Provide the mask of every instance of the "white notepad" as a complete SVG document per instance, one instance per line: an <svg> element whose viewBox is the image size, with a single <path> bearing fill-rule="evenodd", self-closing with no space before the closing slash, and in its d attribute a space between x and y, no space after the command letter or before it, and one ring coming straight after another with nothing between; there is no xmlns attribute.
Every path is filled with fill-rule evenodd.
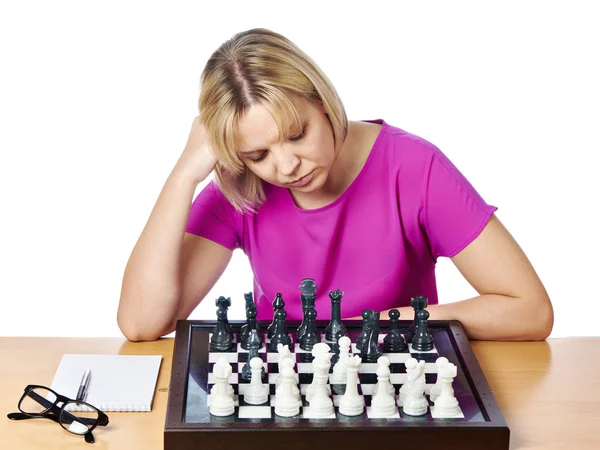
<svg viewBox="0 0 600 450"><path fill-rule="evenodd" d="M75 400L82 377L86 369L91 369L91 375L86 402L105 412L149 412L151 409L159 370L162 359L162 355L102 355L80 354L65 354L62 358L51 386L54 391Z"/></svg>

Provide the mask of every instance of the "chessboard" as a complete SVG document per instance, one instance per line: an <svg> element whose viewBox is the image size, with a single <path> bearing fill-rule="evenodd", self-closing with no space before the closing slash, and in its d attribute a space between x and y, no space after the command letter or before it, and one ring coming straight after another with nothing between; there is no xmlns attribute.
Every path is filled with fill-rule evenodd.
<svg viewBox="0 0 600 450"><path fill-rule="evenodd" d="M372 413L373 388L378 382L377 363L363 362L359 365L357 389L366 404L363 413L357 416L347 416L339 412L339 402L347 386L333 383L329 385L334 412L326 417L314 415L306 398L307 387L313 382L312 352L300 347L296 334L299 322L287 322L287 330L292 342L290 349L295 362L294 368L302 402L298 415L284 418L276 414L274 405L279 353L269 350L266 332L269 322L256 322L262 335L258 356L263 360L264 382L269 388L268 401L260 405L249 404L244 398L250 382L242 380L242 368L248 361L249 352L240 345L240 330L245 322L230 321L234 341L228 351L211 351L211 340L217 321L185 321L177 324L164 438L165 450L185 449L195 447L206 449L263 449L276 446L287 449L362 449L371 446L398 446L422 449L476 449L505 450L509 448L509 430L460 323L456 321L429 321L428 330L434 341L433 350L417 351L409 342L402 351L382 354L389 359L389 380L394 387L394 399L398 398L399 390L407 381L406 362L412 358L425 364L425 394L428 404L427 413L417 416L406 414L400 404L390 416L381 419ZM453 417L439 418L430 397L431 389L437 381L437 359L443 356L458 368L452 386L460 411ZM213 415L210 411L211 391L215 383L214 365L219 358L225 358L232 369L228 382L233 389L234 413L226 416ZM351 343L351 355L360 354L355 343L361 332L361 321L343 321ZM329 321L317 321L316 326L321 342L325 342L325 330ZM386 320L380 322L379 345L385 339L387 328ZM412 321L398 321L399 332L407 332Z"/></svg>

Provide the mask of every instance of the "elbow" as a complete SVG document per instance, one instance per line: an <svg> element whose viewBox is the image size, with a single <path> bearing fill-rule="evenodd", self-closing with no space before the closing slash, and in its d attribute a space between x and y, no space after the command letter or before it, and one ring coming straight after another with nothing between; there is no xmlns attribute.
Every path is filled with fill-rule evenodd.
<svg viewBox="0 0 600 450"><path fill-rule="evenodd" d="M534 317L531 317L529 329L525 340L536 341L544 341L549 337L553 329L554 323L554 312L552 304L548 296L545 294L539 302L539 307L530 309Z"/></svg>
<svg viewBox="0 0 600 450"><path fill-rule="evenodd" d="M117 317L117 322L119 327L125 338L132 342L155 341L172 331L167 330L164 332L146 324L139 323L133 320L126 318L119 314Z"/></svg>

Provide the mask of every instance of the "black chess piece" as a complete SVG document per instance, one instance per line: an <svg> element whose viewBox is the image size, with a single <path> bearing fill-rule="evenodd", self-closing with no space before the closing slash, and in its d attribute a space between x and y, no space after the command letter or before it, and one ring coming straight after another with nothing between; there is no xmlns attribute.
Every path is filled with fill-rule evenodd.
<svg viewBox="0 0 600 450"><path fill-rule="evenodd" d="M299 346L302 350L311 351L313 347L316 343L320 342L320 337L317 331L315 321L317 314L316 310L312 308L308 308L306 312L306 327L305 331L300 340Z"/></svg>
<svg viewBox="0 0 600 450"><path fill-rule="evenodd" d="M251 378L251 368L249 362L255 357L259 357L259 352L261 345L261 340L256 330L251 330L250 335L248 339L249 345L249 351L247 361L243 367L241 375L241 379L246 382L250 382ZM264 366L261 372L261 378L264 380L266 378L265 373Z"/></svg>
<svg viewBox="0 0 600 450"><path fill-rule="evenodd" d="M400 333L398 328L398 324L400 313L397 309L391 309L388 313L390 320L389 330L387 335L385 336L383 346L383 351L386 353L395 353L402 352L406 348L406 344L404 336Z"/></svg>
<svg viewBox="0 0 600 450"><path fill-rule="evenodd" d="M287 325L286 320L287 312L282 309L276 312L275 317L275 326L272 338L270 339L269 346L269 351L274 352L278 352L278 344L280 343L286 346L292 351L291 345L292 341L288 333Z"/></svg>
<svg viewBox="0 0 600 450"><path fill-rule="evenodd" d="M433 337L429 332L427 323L429 316L429 312L423 309L417 313L417 325L415 330L415 334L412 341L412 348L417 351L429 351L433 350L434 344Z"/></svg>
<svg viewBox="0 0 600 450"><path fill-rule="evenodd" d="M275 298L272 303L273 307L273 319L271 323L267 328L267 338L271 339L275 330L276 324L276 315L278 311L284 308L285 304L282 297L282 293L277 293Z"/></svg>
<svg viewBox="0 0 600 450"><path fill-rule="evenodd" d="M231 304L231 299L220 296L216 301L217 308L217 322L213 330L210 342L210 350L214 352L225 352L230 351L233 345L233 333L232 328L228 321L227 314L227 309Z"/></svg>
<svg viewBox="0 0 600 450"><path fill-rule="evenodd" d="M297 341L300 341L306 329L307 318L306 315L306 311L311 308L315 309L314 308L316 297L315 291L317 290L317 286L314 280L310 278L304 278L299 287L302 291L301 296L301 300L303 315L302 323L300 325L297 330Z"/></svg>
<svg viewBox="0 0 600 450"><path fill-rule="evenodd" d="M369 332L370 331L369 326L369 320L373 313L374 315L374 310L364 309L361 315L363 320L361 332L358 337L356 341L356 346L359 352L366 340Z"/></svg>
<svg viewBox="0 0 600 450"><path fill-rule="evenodd" d="M335 342L333 342L330 344L332 355L333 353L331 360L331 368L332 370L335 365L339 360L340 352L340 350L339 339L344 336L348 336L347 332L344 330L339 330L336 334L335 338Z"/></svg>
<svg viewBox="0 0 600 450"><path fill-rule="evenodd" d="M409 326L407 331L406 340L407 342L411 342L415 334L415 330L417 325L417 316L418 312L426 308L428 303L428 299L424 297L419 295L411 299L411 304L414 310L414 315L413 322Z"/></svg>
<svg viewBox="0 0 600 450"><path fill-rule="evenodd" d="M344 334L342 335L347 335L347 332L341 320L341 301L344 293L338 289L338 290L328 292L331 300L331 319L328 325L325 330L325 340L329 343L335 342L336 335L341 330Z"/></svg>
<svg viewBox="0 0 600 450"><path fill-rule="evenodd" d="M256 316L257 318L257 312L256 308L251 308L246 311L247 324L242 325L240 335L241 347L245 350L249 350L249 338L251 330L256 330L260 339L260 329L257 323Z"/></svg>
<svg viewBox="0 0 600 450"><path fill-rule="evenodd" d="M360 350L360 355L363 361L363 362L376 363L378 359L382 354L378 341L379 339L379 328L378 324L380 313L375 311L368 320L368 331L366 339Z"/></svg>

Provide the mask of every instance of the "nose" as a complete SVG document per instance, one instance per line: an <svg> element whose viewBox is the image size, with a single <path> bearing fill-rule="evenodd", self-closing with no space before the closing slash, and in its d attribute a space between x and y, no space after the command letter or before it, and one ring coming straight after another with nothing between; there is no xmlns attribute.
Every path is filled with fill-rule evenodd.
<svg viewBox="0 0 600 450"><path fill-rule="evenodd" d="M276 164L278 172L287 177L288 177L295 173L301 161L299 157L288 147L287 149L282 147L276 154Z"/></svg>

